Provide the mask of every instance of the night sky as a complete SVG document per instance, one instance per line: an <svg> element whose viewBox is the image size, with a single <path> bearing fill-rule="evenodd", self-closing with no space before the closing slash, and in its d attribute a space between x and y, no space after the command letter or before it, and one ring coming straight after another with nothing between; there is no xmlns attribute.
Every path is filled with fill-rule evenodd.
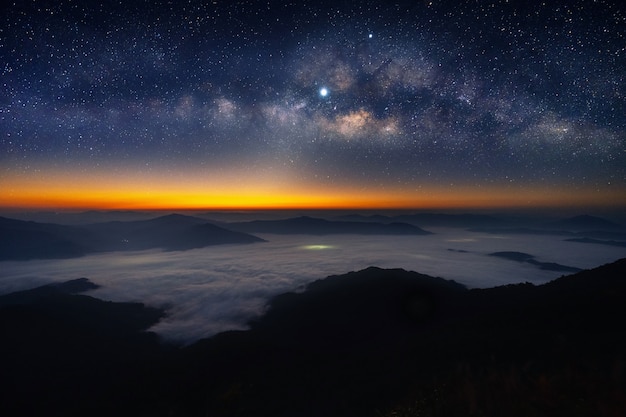
<svg viewBox="0 0 626 417"><path fill-rule="evenodd" d="M367 208L587 206L626 206L626 12L616 1L408 1L404 2L310 1L28 1L2 6L0 29L1 82L0 109L0 208L168 208L358 207Z"/></svg>

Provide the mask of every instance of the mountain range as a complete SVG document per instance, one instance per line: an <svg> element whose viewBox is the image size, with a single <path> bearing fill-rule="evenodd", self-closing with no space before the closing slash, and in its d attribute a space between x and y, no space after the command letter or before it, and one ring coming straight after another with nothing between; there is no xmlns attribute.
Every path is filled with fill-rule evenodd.
<svg viewBox="0 0 626 417"><path fill-rule="evenodd" d="M280 220L258 220L246 222L228 223L228 227L234 230L250 233L298 234L322 235L335 234L387 235L426 235L431 233L411 224L398 222L384 223L356 221L335 221L305 216Z"/></svg>
<svg viewBox="0 0 626 417"><path fill-rule="evenodd" d="M120 221L90 224L79 226L68 226L11 219L0 217L0 260L23 260L43 258L70 258L97 252L110 251L139 250L158 248L166 250L184 250L220 244L239 244L261 242L265 241L253 235L225 229L198 218L174 214L153 219L136 221Z"/></svg>
<svg viewBox="0 0 626 417"><path fill-rule="evenodd" d="M144 220L114 221L73 225L36 222L0 217L0 260L18 260L68 258L83 256L94 252L137 250L160 248L164 250L184 250L220 244L240 244L265 241L252 233L325 235L336 234L380 235L426 235L432 233L417 226L423 224L434 226L462 227L474 232L502 234L536 234L561 235L574 242L615 246L621 247L626 246L626 226L598 217L585 215L553 221L535 221L475 214L453 214L420 213L411 215L383 216L344 215L333 220L304 216L275 220L259 220L243 222L217 222L204 218L175 214ZM114 215L124 218L145 217L147 213L121 212ZM94 213L83 213L81 218L93 217ZM96 212L97 216L102 217L104 213Z"/></svg>
<svg viewBox="0 0 626 417"><path fill-rule="evenodd" d="M185 347L168 345L144 330L164 317L166 312L137 304L104 302L80 293L94 287L84 279L0 297L0 364L3 369L1 415L73 415L298 416L519 416L624 415L626 325L621 318L626 314L626 258L611 264L566 276L543 285L523 284L469 290L456 282L398 269L372 268L317 280L300 292L281 294L270 301L266 314L250 322L250 330L225 332Z"/></svg>

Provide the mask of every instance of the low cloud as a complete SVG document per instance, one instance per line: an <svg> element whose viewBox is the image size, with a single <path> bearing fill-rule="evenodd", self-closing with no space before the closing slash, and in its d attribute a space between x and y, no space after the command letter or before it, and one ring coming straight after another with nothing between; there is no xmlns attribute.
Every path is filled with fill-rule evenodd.
<svg viewBox="0 0 626 417"><path fill-rule="evenodd" d="M85 276L102 287L88 294L104 300L141 302L168 310L168 317L151 328L165 339L186 343L227 330L246 328L246 323L263 312L268 300L280 293L301 289L309 282L335 274L340 274L374 265L385 268L402 268L457 281L471 287L484 287L529 281L538 284L562 276L560 272L544 271L527 264L486 256L490 252L506 250L530 253L539 260L586 268L613 261L624 256L623 249L568 242L557 236L510 236L506 239L458 230L435 230L437 234L426 236L291 236L263 235L270 242L251 245L228 245L178 252L147 251L130 253L108 253L73 259L1 263L0 293L7 293L53 282L58 282Z"/></svg>

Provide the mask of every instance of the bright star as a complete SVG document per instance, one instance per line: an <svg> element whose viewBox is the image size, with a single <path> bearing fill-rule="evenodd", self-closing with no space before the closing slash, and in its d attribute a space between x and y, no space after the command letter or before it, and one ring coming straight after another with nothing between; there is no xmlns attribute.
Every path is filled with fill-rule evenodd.
<svg viewBox="0 0 626 417"><path fill-rule="evenodd" d="M329 94L329 90L325 87L322 87L319 91L319 93L321 97L325 97Z"/></svg>
<svg viewBox="0 0 626 417"><path fill-rule="evenodd" d="M368 36L369 39L373 38L373 34L370 33Z"/></svg>

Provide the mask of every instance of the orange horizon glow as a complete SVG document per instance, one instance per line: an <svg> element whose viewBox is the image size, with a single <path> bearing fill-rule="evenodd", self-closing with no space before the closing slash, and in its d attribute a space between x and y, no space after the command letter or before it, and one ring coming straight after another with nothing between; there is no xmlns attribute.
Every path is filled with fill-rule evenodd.
<svg viewBox="0 0 626 417"><path fill-rule="evenodd" d="M123 210L250 210L273 209L434 209L479 209L594 206L605 207L626 206L625 193L560 187L512 186L426 185L416 189L409 186L370 186L343 184L324 185L313 181L298 180L292 175L282 174L244 176L240 173L234 174L210 175L211 181L199 175L167 174L140 175L130 172L71 173L56 171L50 171L34 176L6 176L0 179L0 209Z"/></svg>

